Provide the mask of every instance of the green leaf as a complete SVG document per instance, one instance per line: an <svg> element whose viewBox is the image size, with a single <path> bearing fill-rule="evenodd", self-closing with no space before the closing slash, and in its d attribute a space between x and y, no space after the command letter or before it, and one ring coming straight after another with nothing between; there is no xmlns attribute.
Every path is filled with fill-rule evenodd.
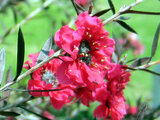
<svg viewBox="0 0 160 120"><path fill-rule="evenodd" d="M115 14L115 8L111 0L108 0L108 2L113 14Z"/></svg>
<svg viewBox="0 0 160 120"><path fill-rule="evenodd" d="M15 24L17 24L18 19L17 21L17 15L16 11L14 7L11 7L13 14Z"/></svg>
<svg viewBox="0 0 160 120"><path fill-rule="evenodd" d="M42 61L47 58L48 58L49 52L51 50L53 41L53 37L50 37L45 43L40 52L39 56L38 56L36 64L40 63Z"/></svg>
<svg viewBox="0 0 160 120"><path fill-rule="evenodd" d="M11 66L10 66L7 72L7 74L5 84L6 84L12 81L13 80L12 77L12 73ZM8 102L8 101L10 94L11 91L10 90L6 90L5 92L4 90L4 97L6 97L5 101Z"/></svg>
<svg viewBox="0 0 160 120"><path fill-rule="evenodd" d="M5 49L3 47L0 52L0 87L3 80L4 73L5 69Z"/></svg>
<svg viewBox="0 0 160 120"><path fill-rule="evenodd" d="M31 110L19 105L18 107L19 107L24 110L37 116L44 120L50 120L50 119L40 114L38 114L32 111Z"/></svg>
<svg viewBox="0 0 160 120"><path fill-rule="evenodd" d="M145 57L143 58L139 58L132 62L133 63L129 66L131 67L135 67L143 65L149 62L150 61L150 57Z"/></svg>
<svg viewBox="0 0 160 120"><path fill-rule="evenodd" d="M25 48L25 44L23 36L23 34L20 28L19 27L18 37L18 41L17 45L18 43L17 47L18 45L17 49L18 47L17 52L17 69L16 78L15 76L14 81L17 79L20 74L21 73L24 60Z"/></svg>
<svg viewBox="0 0 160 120"><path fill-rule="evenodd" d="M127 67L123 67L129 69L130 70L137 71L138 70L143 71L156 75L160 76L160 73L155 72L148 69L143 68L139 68Z"/></svg>
<svg viewBox="0 0 160 120"><path fill-rule="evenodd" d="M137 34L136 31L127 24L124 22L119 20L115 21L118 23L127 30L129 31Z"/></svg>
<svg viewBox="0 0 160 120"><path fill-rule="evenodd" d="M152 46L151 59L152 59L155 54L157 48L158 42L160 31L160 24L159 24L156 31L153 42Z"/></svg>
<svg viewBox="0 0 160 120"><path fill-rule="evenodd" d="M120 16L119 19L120 20L129 20L131 18L129 17Z"/></svg>
<svg viewBox="0 0 160 120"><path fill-rule="evenodd" d="M135 14L139 14L152 15L160 15L160 12L153 12L139 11L133 10L130 10L126 11L120 14L128 14L126 13Z"/></svg>
<svg viewBox="0 0 160 120"><path fill-rule="evenodd" d="M94 14L93 16L97 16L97 17L101 16L111 10L110 8L108 9L107 9L100 11L99 12Z"/></svg>
<svg viewBox="0 0 160 120"><path fill-rule="evenodd" d="M76 4L74 0L71 0L72 4L74 7L77 14L78 16L80 13L80 11L78 9Z"/></svg>
<svg viewBox="0 0 160 120"><path fill-rule="evenodd" d="M120 59L122 52L122 48L118 41L118 40L115 34L113 32L112 34L113 38L116 44L115 45L116 50L115 51L118 56L118 61Z"/></svg>
<svg viewBox="0 0 160 120"><path fill-rule="evenodd" d="M11 116L15 117L21 115L15 112L2 111L0 111L0 115L5 116Z"/></svg>

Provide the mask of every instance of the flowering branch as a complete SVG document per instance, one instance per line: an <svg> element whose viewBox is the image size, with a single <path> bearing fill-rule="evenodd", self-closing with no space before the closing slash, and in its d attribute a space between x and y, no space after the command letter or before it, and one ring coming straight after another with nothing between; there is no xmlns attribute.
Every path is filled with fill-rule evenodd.
<svg viewBox="0 0 160 120"><path fill-rule="evenodd" d="M129 10L133 7L142 2L144 1L142 0L138 0L134 3L133 3L127 7L125 6L121 7L119 11L115 14L103 22L104 25L109 23L113 21L118 19L120 16L120 15Z"/></svg>
<svg viewBox="0 0 160 120"><path fill-rule="evenodd" d="M59 55L60 57L60 53L63 51L61 49L57 51L57 52L50 56L46 59L41 62L27 71L18 77L17 80L10 82L5 85L1 88L0 87L0 91L4 90L10 86L16 83L17 82L18 82L24 78L29 75L40 67L44 65L44 64L48 62L54 58L58 57Z"/></svg>

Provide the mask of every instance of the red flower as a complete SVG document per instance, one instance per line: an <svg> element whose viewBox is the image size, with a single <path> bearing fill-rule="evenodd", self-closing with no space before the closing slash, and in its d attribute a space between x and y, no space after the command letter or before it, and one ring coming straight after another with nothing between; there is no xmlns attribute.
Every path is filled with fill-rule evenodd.
<svg viewBox="0 0 160 120"><path fill-rule="evenodd" d="M50 98L51 103L54 108L58 110L60 109L66 104L70 102L71 102L71 101L75 95L72 87L70 86L65 86L61 85L57 88L62 90L57 91L53 91L49 92Z"/></svg>
<svg viewBox="0 0 160 120"><path fill-rule="evenodd" d="M136 55L138 55L144 52L144 47L140 41L139 42L138 35L133 33L129 33L128 35L123 38L119 39L120 46L121 44L122 46L122 47L124 50L125 51L129 49L132 49L133 50L133 54Z"/></svg>
<svg viewBox="0 0 160 120"><path fill-rule="evenodd" d="M81 99L81 102L88 107L89 107L89 103L92 102L94 102L95 99L94 96L95 93L86 87L84 88L78 88L76 91L76 96L77 100Z"/></svg>
<svg viewBox="0 0 160 120"><path fill-rule="evenodd" d="M60 58L64 60L64 61L59 67L56 72L56 76L58 80L61 84L72 84L77 86L84 87L88 86L88 87L92 88L94 87L93 83L100 84L103 82L104 77L106 73L106 69L109 67L111 59L111 55L113 52L114 41L110 38L108 36L108 32L105 31L103 27L103 23L97 17L93 17L89 16L87 12L84 12L79 15L75 24L77 30L74 30L68 27L69 26L64 26L57 32L55 36L55 40L56 44L60 47L66 52L66 56Z"/></svg>
<svg viewBox="0 0 160 120"><path fill-rule="evenodd" d="M50 120L55 120L54 115L50 114L48 111L44 111L43 113L43 117L44 116Z"/></svg>
<svg viewBox="0 0 160 120"><path fill-rule="evenodd" d="M122 97L116 96L111 94L111 92L106 89L108 88L103 87L102 88L98 88L96 91L96 94L95 99L100 102L100 105L96 108L94 112L94 116L98 118L98 119L102 118L106 119L111 117L111 120L121 120L126 113L125 102L124 98Z"/></svg>
<svg viewBox="0 0 160 120"><path fill-rule="evenodd" d="M53 89L54 86L56 88L58 84L57 82L58 82L55 77L55 75L54 75L57 68L62 62L62 61L58 59L54 59L52 60L41 67L37 69L37 70L32 73L32 79L29 80L28 85L28 90L46 90ZM35 67L36 63L39 53L38 52L35 56L34 54L29 55L29 57L32 61L33 62L26 61L24 67L28 69L29 68ZM47 96L49 95L48 93L50 92L31 92L29 93L33 95L34 96L39 96L44 95L42 96ZM52 49L49 53L49 55L54 54L54 52ZM27 66L28 63L28 68Z"/></svg>
<svg viewBox="0 0 160 120"><path fill-rule="evenodd" d="M144 51L144 47L140 41L139 42L138 35L137 34L131 33L129 34L128 34L127 38L130 42L131 45L133 49L133 54L136 55L142 54Z"/></svg>
<svg viewBox="0 0 160 120"><path fill-rule="evenodd" d="M29 80L28 85L28 90L31 90L30 94L37 97L40 96L49 96L50 98L50 100L54 108L55 107L57 109L61 109L66 103L70 102L75 95L74 96L74 91L71 89L75 89L70 85L62 85L59 83L58 82L55 76L55 72L59 66L62 62L62 60L56 58L54 59L53 59L49 62L42 66L32 73L32 79ZM37 64L36 63L38 56L39 55L35 55L34 57L33 53L30 58L34 61L31 63L27 61L26 64L28 64L28 67L26 68L30 68ZM52 49L49 53L49 55L54 54L54 52ZM36 92L36 90L43 91L41 92ZM53 89L57 89L56 91L52 91ZM32 91L33 90L33 93ZM49 91L46 91L47 90Z"/></svg>
<svg viewBox="0 0 160 120"><path fill-rule="evenodd" d="M111 69L108 73L108 75L106 79L109 81L107 82L108 88L111 92L111 93L119 96L123 96L123 90L128 82L130 81L130 77L131 73L125 71L127 70L124 68L124 66L117 64L113 63L112 66L113 67L112 70Z"/></svg>
<svg viewBox="0 0 160 120"><path fill-rule="evenodd" d="M127 114L134 115L138 113L138 108L139 107L135 106L126 105L127 109Z"/></svg>
<svg viewBox="0 0 160 120"><path fill-rule="evenodd" d="M89 0L75 0L77 4L82 5L87 5L89 2Z"/></svg>
<svg viewBox="0 0 160 120"><path fill-rule="evenodd" d="M37 59L39 55L39 53L33 54L33 53L29 55L28 54L29 59L33 62L31 62L28 60L24 63L23 67L27 69L27 70L35 66L36 64Z"/></svg>

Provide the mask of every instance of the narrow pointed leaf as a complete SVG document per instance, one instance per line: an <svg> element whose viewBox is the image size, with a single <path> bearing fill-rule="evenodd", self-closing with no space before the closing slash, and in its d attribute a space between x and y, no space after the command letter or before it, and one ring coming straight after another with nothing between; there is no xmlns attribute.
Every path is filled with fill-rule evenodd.
<svg viewBox="0 0 160 120"><path fill-rule="evenodd" d="M71 0L72 4L74 7L77 14L78 16L80 13L80 12L77 7L75 2L73 1L75 0Z"/></svg>
<svg viewBox="0 0 160 120"><path fill-rule="evenodd" d="M14 7L11 7L13 14L15 24L17 24L18 18L17 20L17 15L16 11Z"/></svg>
<svg viewBox="0 0 160 120"><path fill-rule="evenodd" d="M129 60L125 63L129 63L138 59L136 58Z"/></svg>
<svg viewBox="0 0 160 120"><path fill-rule="evenodd" d="M131 67L135 67L140 66L146 64L150 61L150 57L146 57L142 58L139 58L137 59L133 62L132 63L130 66Z"/></svg>
<svg viewBox="0 0 160 120"><path fill-rule="evenodd" d="M97 13L92 16L97 16L97 17L101 16L111 10L110 8L108 9L107 9L100 11Z"/></svg>
<svg viewBox="0 0 160 120"><path fill-rule="evenodd" d="M112 0L108 0L108 2L113 14L115 14L115 8L112 2Z"/></svg>
<svg viewBox="0 0 160 120"><path fill-rule="evenodd" d="M112 32L113 39L114 39L116 44L115 45L116 50L114 51L116 52L118 56L118 61L120 59L122 52L122 48L118 41L118 40L115 34L113 33Z"/></svg>
<svg viewBox="0 0 160 120"><path fill-rule="evenodd" d="M83 7L82 8L79 4L75 3L76 7L80 10L84 12L86 11Z"/></svg>
<svg viewBox="0 0 160 120"><path fill-rule="evenodd" d="M50 37L45 43L40 52L39 56L38 56L36 64L40 63L42 61L48 57L49 53L50 49L51 51L53 39L52 38L54 37Z"/></svg>
<svg viewBox="0 0 160 120"><path fill-rule="evenodd" d="M130 70L137 71L138 70L143 71L156 75L160 76L160 73L155 72L148 69L143 68L139 68L127 67L123 67L129 69Z"/></svg>
<svg viewBox="0 0 160 120"><path fill-rule="evenodd" d="M120 20L129 20L131 18L129 17L120 16L119 19Z"/></svg>
<svg viewBox="0 0 160 120"><path fill-rule="evenodd" d="M127 30L129 31L137 34L136 31L127 24L124 22L119 20L115 21L118 23Z"/></svg>
<svg viewBox="0 0 160 120"><path fill-rule="evenodd" d="M91 14L93 9L93 5L90 5L89 8L88 13Z"/></svg>
<svg viewBox="0 0 160 120"><path fill-rule="evenodd" d="M12 77L12 73L11 66L10 66L7 72L6 80L5 84L6 84L12 81L13 80ZM6 97L5 101L8 102L8 101L10 94L11 91L9 90L5 91L4 92L4 97Z"/></svg>
<svg viewBox="0 0 160 120"><path fill-rule="evenodd" d="M50 120L50 119L40 114L38 114L34 112L29 109L26 108L22 106L17 106L24 110L37 116L44 120Z"/></svg>
<svg viewBox="0 0 160 120"><path fill-rule="evenodd" d="M152 47L151 58L154 56L157 48L158 42L160 31L160 24L159 24L156 31L153 42Z"/></svg>
<svg viewBox="0 0 160 120"><path fill-rule="evenodd" d="M5 49L3 47L0 52L0 87L2 82L3 78L5 69Z"/></svg>
<svg viewBox="0 0 160 120"><path fill-rule="evenodd" d="M139 14L152 15L160 15L160 12L154 12L140 11L133 10L130 10L126 11L120 14L125 14L129 13L134 14Z"/></svg>
<svg viewBox="0 0 160 120"><path fill-rule="evenodd" d="M144 120L144 116L147 108L147 106L148 105L145 104L141 105L141 107L137 116L136 120Z"/></svg>
<svg viewBox="0 0 160 120"><path fill-rule="evenodd" d="M114 63L118 63L118 57L116 53L114 51L112 55L112 60Z"/></svg>
<svg viewBox="0 0 160 120"><path fill-rule="evenodd" d="M19 29L18 36L18 43L17 47L18 45L17 54L17 70L16 77L14 78L14 82L20 74L21 73L24 60L25 48L25 44L22 31L20 30L22 29Z"/></svg>
<svg viewBox="0 0 160 120"><path fill-rule="evenodd" d="M21 115L15 112L2 111L0 111L0 115L5 116L10 116L15 117Z"/></svg>

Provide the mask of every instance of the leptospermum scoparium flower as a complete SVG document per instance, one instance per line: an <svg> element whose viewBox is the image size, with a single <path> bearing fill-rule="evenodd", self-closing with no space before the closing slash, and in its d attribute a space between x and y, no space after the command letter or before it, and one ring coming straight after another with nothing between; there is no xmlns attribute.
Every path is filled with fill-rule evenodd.
<svg viewBox="0 0 160 120"><path fill-rule="evenodd" d="M72 98L73 98L74 94L73 88L69 85L68 86L59 84L55 76L55 72L58 67L62 62L60 59L54 58L56 59L53 59L49 62L44 65L33 72L32 77L29 81L28 84L28 90L31 90L30 94L36 97L43 96L49 96L50 98L51 103L55 109L60 109L67 103L71 102ZM33 67L37 64L36 63L39 53L38 52L35 56L34 54L29 55L29 59L30 58L32 62L28 61L25 62L24 68L29 69L32 67ZM53 54L54 54L54 51L52 49L49 53L49 56ZM44 91L47 90L52 90L55 89L61 89L57 91ZM43 92L36 92L36 90L40 90Z"/></svg>
<svg viewBox="0 0 160 120"><path fill-rule="evenodd" d="M94 110L94 116L98 118L98 119L102 118L106 119L110 118L113 120L121 120L126 113L125 97L124 99L123 90L130 79L130 73L126 71L123 65L120 65L116 63L112 63L111 57L114 51L114 47L115 43L114 40L108 37L109 33L103 28L103 24L101 20L97 17L92 17L86 12L79 14L79 15L75 23L76 30L72 29L68 25L64 26L56 32L54 39L57 46L63 50L62 55L52 60L37 70L32 74L32 78L29 82L28 89L31 90L47 90L55 88L61 90L57 91L50 91L45 93L41 92L33 93L35 92L29 92L34 96L49 96L53 107L57 109L61 109L65 104L70 102L74 99L76 101L81 100L82 104L83 104L89 107L90 102L98 101L101 104ZM35 66L38 54L34 56L33 54L29 56L33 62L31 64L28 60L26 63L30 66L24 66L28 69L31 67Z"/></svg>

